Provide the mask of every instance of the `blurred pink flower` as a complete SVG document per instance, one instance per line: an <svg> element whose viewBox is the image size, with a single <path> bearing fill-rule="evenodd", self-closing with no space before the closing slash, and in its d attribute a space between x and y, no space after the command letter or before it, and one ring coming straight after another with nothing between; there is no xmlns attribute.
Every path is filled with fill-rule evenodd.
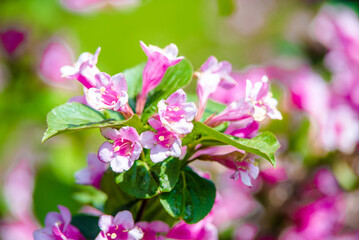
<svg viewBox="0 0 359 240"><path fill-rule="evenodd" d="M192 102L187 102L187 97L185 92L181 88L168 97L167 100L163 100L159 101L158 106L158 115L160 120L164 127L171 131L181 135L190 133L193 128L193 122L194 118L197 113L197 109L196 105Z"/></svg>
<svg viewBox="0 0 359 240"><path fill-rule="evenodd" d="M231 75L232 67L230 63L226 61L219 62L214 56L210 56L206 61L201 67L201 71L197 74L198 78L197 85L197 92L199 99L199 109L197 119L200 119L206 107L207 101L211 94L213 94L219 86L221 86L227 89L235 86L236 82L234 80Z"/></svg>
<svg viewBox="0 0 359 240"><path fill-rule="evenodd" d="M213 217L211 213L210 213L206 217L197 223L193 224L188 224L183 221L181 221L173 226L169 232L166 237L171 239L180 240L217 240L218 238L218 232L217 228L213 225L212 220L213 222Z"/></svg>
<svg viewBox="0 0 359 240"><path fill-rule="evenodd" d="M20 30L16 28L9 28L0 31L0 42L2 46L6 53L10 56L14 56L18 51L26 39L26 35L25 32Z"/></svg>
<svg viewBox="0 0 359 240"><path fill-rule="evenodd" d="M107 141L103 143L100 147L98 152L98 156L100 160L106 163L110 163L111 168L115 172L121 172L129 170L133 164L139 157L142 151L142 147L140 143L140 139L138 134L135 128L126 126L121 128L120 130L113 128L102 128L101 131L102 135L109 140L113 140L113 144Z"/></svg>
<svg viewBox="0 0 359 240"><path fill-rule="evenodd" d="M5 179L4 188L4 196L8 207L11 213L12 217L2 219L0 223L0 235L2 239L12 240L16 240L20 239L25 240L33 240L33 232L38 228L38 224L33 215L32 210L32 196L33 192L34 176L27 160L23 160L16 165L15 168L10 171Z"/></svg>
<svg viewBox="0 0 359 240"><path fill-rule="evenodd" d="M41 229L34 232L34 240L53 240L62 239L83 240L87 240L76 227L70 224L71 222L71 214L69 210L65 207L59 205L58 207L61 213L53 212L49 212L46 217L45 222L45 227Z"/></svg>
<svg viewBox="0 0 359 240"><path fill-rule="evenodd" d="M68 9L75 12L87 12L104 8L108 6L121 7L130 6L138 4L141 1L137 0L60 0L61 3Z"/></svg>
<svg viewBox="0 0 359 240"><path fill-rule="evenodd" d="M86 52L81 54L74 66L63 66L60 70L62 74L62 78L63 77L70 79L75 79L82 83L84 87L89 88L94 87L96 86L96 82L95 75L99 73L101 73L100 72L96 65L98 60L98 57L101 49L100 47L96 50L95 54L93 54Z"/></svg>
<svg viewBox="0 0 359 240"><path fill-rule="evenodd" d="M61 70L60 72L61 67L67 65L71 65L73 61L72 60L72 51L67 45L62 42L57 40L53 40L48 44L43 52L39 68L40 74L43 79L51 84L55 83L56 84L66 81L66 79L61 76Z"/></svg>
<svg viewBox="0 0 359 240"><path fill-rule="evenodd" d="M289 178L288 177L285 168L278 166L275 167L271 166L267 168L264 168L266 169L261 168L260 176L263 180L267 182L267 183L274 184L285 181Z"/></svg>
<svg viewBox="0 0 359 240"><path fill-rule="evenodd" d="M111 77L110 75L101 72L95 75L95 86L90 88L86 92L86 100L90 106L97 110L108 109L114 110L116 111L127 104L128 100L127 88L127 84L124 75L121 73L115 75Z"/></svg>
<svg viewBox="0 0 359 240"><path fill-rule="evenodd" d="M116 239L131 240L137 240L142 239L144 235L141 229L135 226L132 214L128 211L122 211L117 213L115 217L108 215L102 215L99 220L99 226L101 230L100 234L96 238L96 240L112 240Z"/></svg>
<svg viewBox="0 0 359 240"><path fill-rule="evenodd" d="M179 137L174 133L167 130L162 124L157 117L149 118L149 123L157 132L148 131L141 133L140 137L140 141L143 147L147 149L151 149L150 156L151 160L156 163L165 160L168 156L178 157L181 155L182 151L181 141Z"/></svg>
<svg viewBox="0 0 359 240"><path fill-rule="evenodd" d="M76 182L77 184L86 185L91 185L97 188L100 188L100 185L102 177L108 166L108 165L104 163L98 159L97 154L91 153L87 156L88 167L78 171L75 175Z"/></svg>
<svg viewBox="0 0 359 240"><path fill-rule="evenodd" d="M148 46L141 41L140 40L140 45L147 56L148 60L143 71L143 75L142 90L137 99L136 113L141 114L145 105L148 93L156 87L158 86L166 72L169 67L175 65L181 61L185 57L177 57L178 53L178 49L175 44L171 44L162 49L156 46L150 45Z"/></svg>
<svg viewBox="0 0 359 240"><path fill-rule="evenodd" d="M252 224L245 223L247 224L243 224L238 228L236 229L235 234L235 240L250 240L255 239L255 237L258 231L258 227Z"/></svg>
<svg viewBox="0 0 359 240"><path fill-rule="evenodd" d="M327 169L319 169L316 173L312 182L312 188L307 190L302 193L303 199L307 200L311 198L315 200L307 204L297 207L294 212L293 217L295 225L284 231L280 238L281 240L292 239L336 239L333 237L340 233L345 219L345 212L344 210L346 205L344 195L338 187L338 185L333 175Z"/></svg>
<svg viewBox="0 0 359 240"><path fill-rule="evenodd" d="M165 240L165 236L168 232L170 230L169 226L165 223L161 221L155 221L151 222L138 222L134 225L136 225L136 227L140 228L144 235L143 236L142 240Z"/></svg>

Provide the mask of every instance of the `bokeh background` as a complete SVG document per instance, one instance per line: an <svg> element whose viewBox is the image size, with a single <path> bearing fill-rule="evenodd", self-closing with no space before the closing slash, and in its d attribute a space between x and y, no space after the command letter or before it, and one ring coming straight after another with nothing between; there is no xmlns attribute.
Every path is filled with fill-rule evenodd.
<svg viewBox="0 0 359 240"><path fill-rule="evenodd" d="M281 121L274 120L263 124L262 129L269 129L277 135L282 147L277 157L278 167L275 171L262 162L263 173L251 189L229 181L226 171L214 163L202 163L197 166L217 177L218 190L223 189L222 195L228 209L221 211L229 222L217 221L221 239L359 239L359 201L358 180L359 172L358 137L358 103L354 99L332 90L340 86L358 86L359 78L358 70L352 74L352 80L337 80L337 76L345 67L341 57L335 54L330 65L327 53L350 46L348 55L359 55L359 4L355 1L277 0L121 0L106 1L32 0L0 0L0 194L1 237L6 240L4 233L21 224L24 218L31 221L24 231L31 232L33 228L42 225L47 212L56 211L58 204L66 206L74 213L84 204L105 198L104 194L89 187L79 186L74 183L74 173L86 165L86 157L89 152L96 152L103 140L96 129L62 135L41 144L41 139L46 127L46 115L50 110L82 92L80 84L75 81L61 79L59 69L61 65L73 64L81 52L93 52L101 45L98 67L103 71L113 75L146 60L138 41L163 47L173 42L178 46L180 53L192 62L194 69L198 69L210 55L231 62L235 71L245 72L249 69L267 72L272 82L272 91L279 100L279 109L285 118ZM332 11L346 11L348 20L340 26L345 26L352 36L328 45L328 27L314 23L325 9ZM320 126L329 124L329 118L321 119L324 105L319 104L323 99L321 84L328 85L334 99L343 99L340 104L350 108L350 113L338 111L332 113L340 119L333 125L334 143L326 144L322 135L333 130ZM359 59L354 57L350 69L359 69ZM194 93L196 85L194 81L187 90Z"/></svg>

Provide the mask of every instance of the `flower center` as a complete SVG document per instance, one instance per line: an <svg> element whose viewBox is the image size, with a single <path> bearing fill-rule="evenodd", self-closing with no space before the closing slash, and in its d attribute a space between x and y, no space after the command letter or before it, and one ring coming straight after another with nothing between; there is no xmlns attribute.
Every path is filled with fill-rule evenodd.
<svg viewBox="0 0 359 240"><path fill-rule="evenodd" d="M167 131L168 130L164 128L160 128L155 135L156 141L162 146L167 148L172 146L176 138L171 132Z"/></svg>
<svg viewBox="0 0 359 240"><path fill-rule="evenodd" d="M118 155L127 156L132 154L134 144L130 141L126 139L120 138L122 139L119 139L115 140L113 144L113 148L114 152L120 154Z"/></svg>
<svg viewBox="0 0 359 240"><path fill-rule="evenodd" d="M114 91L112 87L105 87L103 86L99 89L102 96L102 102L103 102L107 105L113 105L117 103L119 98L118 93L115 91Z"/></svg>

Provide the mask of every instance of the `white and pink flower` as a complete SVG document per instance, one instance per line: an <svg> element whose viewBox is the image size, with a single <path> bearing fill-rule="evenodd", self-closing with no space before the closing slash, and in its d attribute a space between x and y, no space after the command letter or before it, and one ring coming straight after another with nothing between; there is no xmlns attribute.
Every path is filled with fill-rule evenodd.
<svg viewBox="0 0 359 240"><path fill-rule="evenodd" d="M161 122L164 126L166 128L170 131L174 132L181 135L183 134L187 134L191 132L193 128L193 124L192 122L197 113L197 108L194 102L186 102L187 97L185 92L181 88L168 97L167 100L161 100L158 104L158 115Z"/></svg>
<svg viewBox="0 0 359 240"><path fill-rule="evenodd" d="M165 160L168 156L178 157L181 155L182 151L181 141L179 137L174 133L166 129L161 123L158 118L159 117L149 118L149 123L157 132L148 131L144 132L140 135L140 141L143 147L147 149L151 149L150 156L151 160L156 163Z"/></svg>
<svg viewBox="0 0 359 240"><path fill-rule="evenodd" d="M72 219L70 211L66 207L58 205L60 213L54 212L49 212L46 217L45 222L45 228L38 230L34 232L34 240L45 240L64 239L83 240L87 240L76 227L70 224Z"/></svg>
<svg viewBox="0 0 359 240"><path fill-rule="evenodd" d="M101 230L100 234L96 238L96 240L115 240L119 239L124 240L136 240L143 239L144 234L141 229L135 226L132 214L128 211L122 211L117 213L115 217L108 215L102 215L99 220L99 226Z"/></svg>
<svg viewBox="0 0 359 240"><path fill-rule="evenodd" d="M129 170L133 164L139 157L142 151L142 147L140 143L140 138L135 128L126 126L119 130L114 128L105 128L101 129L102 135L109 140L114 141L111 143L107 141L101 145L98 152L98 156L100 160L106 163L110 163L111 168L115 172L121 172Z"/></svg>
<svg viewBox="0 0 359 240"><path fill-rule="evenodd" d="M178 49L175 44L171 44L162 49L156 46L151 45L147 46L146 44L141 41L140 44L143 50L147 56L148 60L143 71L143 77L142 90L140 94L137 99L136 113L141 114L145 105L148 93L156 87L158 86L168 68L180 62L185 57L177 57L178 53Z"/></svg>
<svg viewBox="0 0 359 240"><path fill-rule="evenodd" d="M197 89L197 93L199 97L199 109L197 119L201 118L206 106L207 101L211 94L215 92L218 87L221 86L225 88L230 88L235 86L236 84L235 80L231 77L232 68L231 64L226 61L219 62L214 56L210 56L207 60L201 67L201 71L198 75Z"/></svg>
<svg viewBox="0 0 359 240"><path fill-rule="evenodd" d="M99 73L101 73L100 72L96 65L98 60L98 57L101 49L100 47L96 50L95 54L93 54L86 52L81 54L74 66L63 66L60 70L62 74L62 78L63 77L70 79L76 79L84 85L84 87L89 88L94 87L96 86L96 82L95 75Z"/></svg>
<svg viewBox="0 0 359 240"><path fill-rule="evenodd" d="M111 77L111 76L105 73L99 73L95 75L96 85L88 89L86 93L86 99L90 106L97 110L105 109L109 109L117 111L128 103L127 84L124 75L121 73L115 75Z"/></svg>

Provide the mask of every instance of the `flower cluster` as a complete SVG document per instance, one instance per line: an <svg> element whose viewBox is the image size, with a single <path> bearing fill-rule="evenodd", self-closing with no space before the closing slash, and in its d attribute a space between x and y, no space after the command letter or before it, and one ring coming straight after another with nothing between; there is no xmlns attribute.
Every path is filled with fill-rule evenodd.
<svg viewBox="0 0 359 240"><path fill-rule="evenodd" d="M100 51L99 47L94 54L84 52L73 66L65 66L61 68L62 77L79 81L83 86L84 96L72 98L66 106L80 108L101 117L100 123L94 123L92 119L87 125L95 124L99 125L102 136L107 139L100 147L97 154L88 154L88 167L77 172L75 176L77 184L90 185L101 190L103 178L109 166L115 174L117 183L123 191L136 197L145 198L173 190L177 194L176 186L180 184L180 178L188 178L186 184L196 180L208 186L193 193L198 195L201 190L210 191L199 198L205 199L208 205L205 211L200 211L202 221L192 226L187 224L198 222L190 219L178 223L171 229L162 221L140 222L145 201L144 200L134 222L131 211L120 211L115 216L100 214L98 226L101 230L96 239L100 240L131 239L162 239L166 236L175 239L183 239L183 233L192 239L216 239L218 234L210 211L213 205L215 190L209 179L205 179L186 166L195 160L215 161L235 171L230 178L236 180L240 178L245 185L252 186L251 179L255 179L259 174L259 169L255 154L264 150L238 149L238 144L228 146L228 141L236 142L238 138L255 148L257 143L250 139L257 136L260 124L267 116L273 119L282 119L281 113L276 109L277 103L269 90L268 78L262 75L260 79L245 79L244 83L237 78L229 62L219 62L213 55L205 62L199 71L193 74L188 61L178 55L177 45L171 44L163 49L139 42L148 59L142 71L142 87L135 96L130 95L128 83L126 74L120 73L113 76L99 70L96 66ZM60 206L60 213L49 213L44 229L35 232L35 239L85 239L80 231L71 224L71 215L67 209ZM192 75L198 78L197 103L186 100L188 96L182 88L192 79ZM212 139L212 143L208 145L205 140L212 138L211 134L205 137L206 131L196 127L196 122L202 121L207 130L214 131L222 137ZM179 82L172 82L178 89L168 90L163 87L168 81L173 81L176 76ZM175 70L178 65L183 68L188 65L187 70L170 71L174 76L167 76L167 70L172 66ZM209 101L216 101L222 111L211 111ZM232 93L239 86L243 86L244 94L240 96ZM279 147L274 137L274 145L269 147L272 155ZM234 97L225 102L217 99L230 95ZM212 128L220 125L226 126L221 132ZM184 76L178 77L185 71L190 73ZM155 100L158 95L164 97ZM55 113L54 119L60 114Z"/></svg>

